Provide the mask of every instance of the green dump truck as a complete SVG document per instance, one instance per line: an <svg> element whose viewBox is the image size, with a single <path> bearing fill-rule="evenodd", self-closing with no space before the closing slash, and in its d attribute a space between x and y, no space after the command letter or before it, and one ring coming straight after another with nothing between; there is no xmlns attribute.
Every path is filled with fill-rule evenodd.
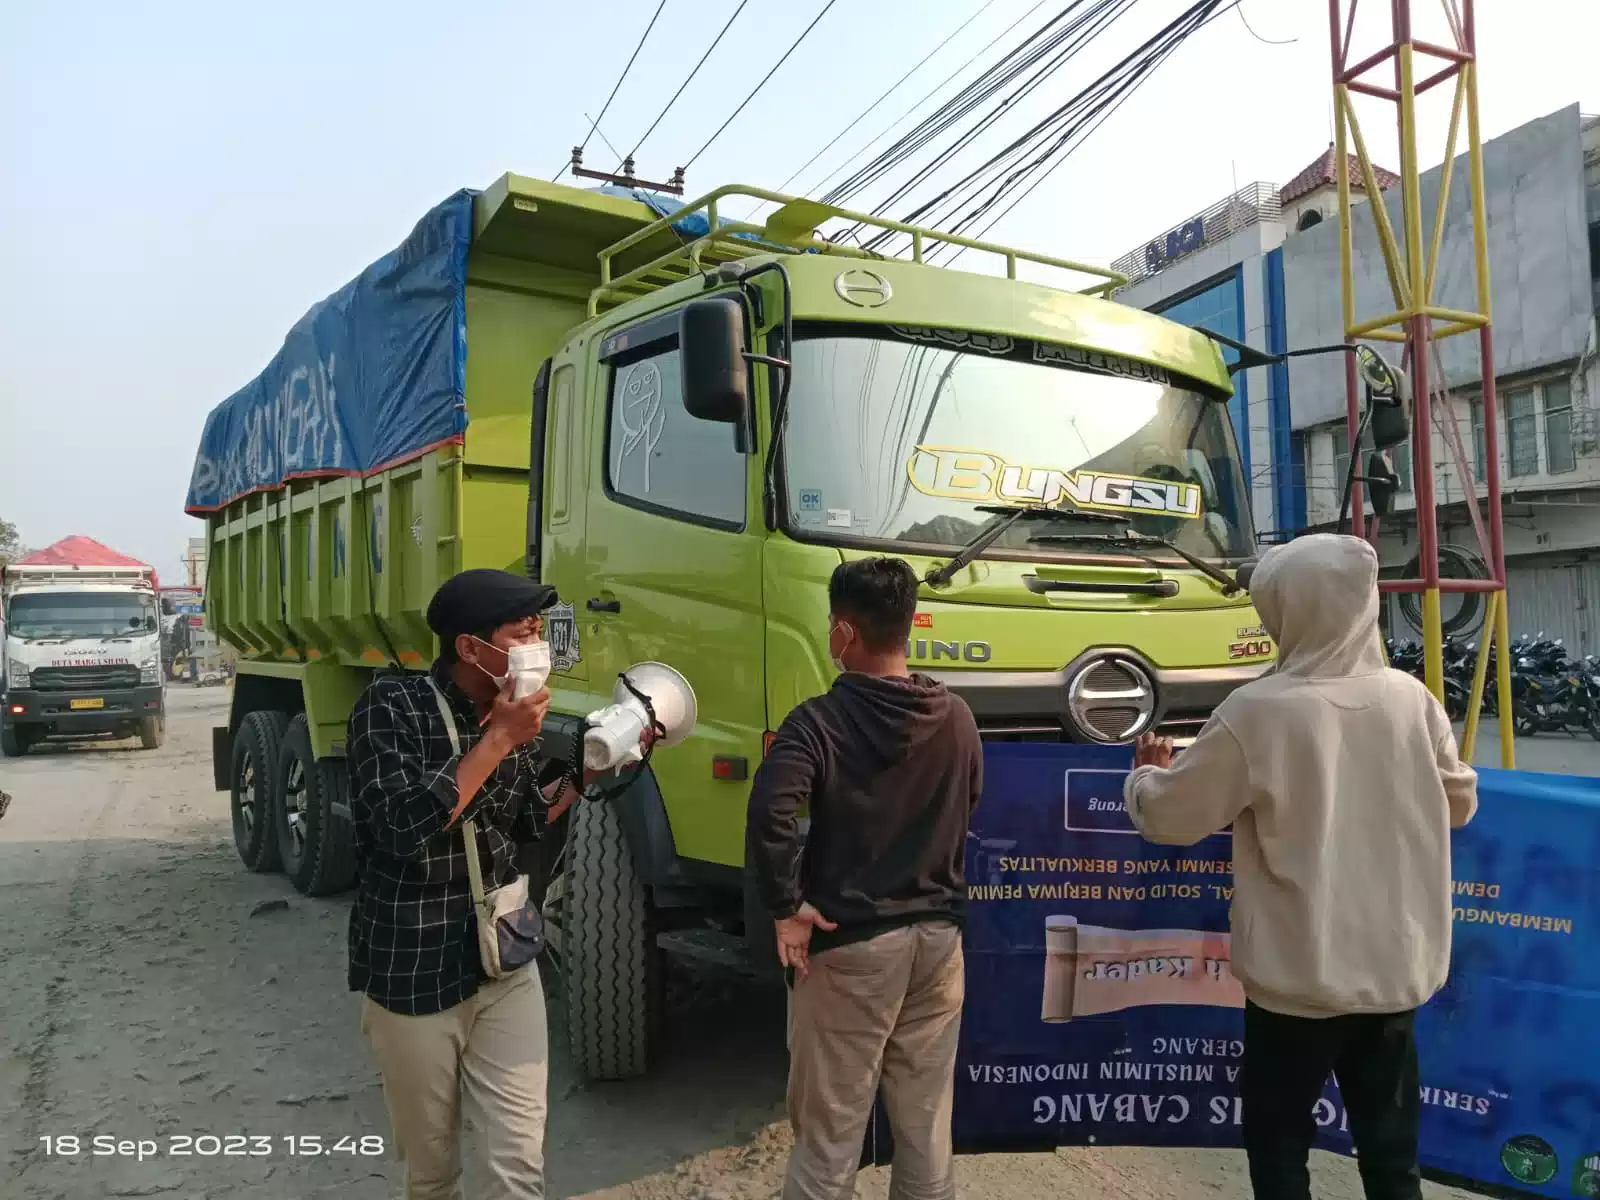
<svg viewBox="0 0 1600 1200"><path fill-rule="evenodd" d="M771 938L770 923L750 920L743 856L747 791L769 734L798 701L829 687L826 581L845 557L895 553L927 575L910 657L968 699L985 737L1122 743L1149 729L1191 735L1226 694L1258 673L1273 651L1230 571L1252 554L1255 537L1227 405L1231 380L1218 346L1197 331L1107 300L1121 277L1074 263L735 186L679 207L648 193L570 188L508 174L482 193L459 192L427 215L402 245L303 317L265 371L208 417L187 502L210 526L206 618L240 658L229 724L214 731L215 787L231 793L238 853L251 871L282 869L308 895L348 889L353 870L343 754L351 705L377 671L425 669L436 649L422 614L439 581L468 566L520 570L554 584L551 752L564 754L629 664L654 659L681 669L698 693L699 726L617 801L578 804L530 858L563 966L573 1058L591 1078L634 1076L650 1062L662 947L708 948ZM989 257L1005 275L959 272L930 264L943 246ZM843 219L879 240L875 253L817 231ZM1065 291L1018 279L1019 267L1082 287ZM736 218L760 203L772 207L763 222Z"/></svg>

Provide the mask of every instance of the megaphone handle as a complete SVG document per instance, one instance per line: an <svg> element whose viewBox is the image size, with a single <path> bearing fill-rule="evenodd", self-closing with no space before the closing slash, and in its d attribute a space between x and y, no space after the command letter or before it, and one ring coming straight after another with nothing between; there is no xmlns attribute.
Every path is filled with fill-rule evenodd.
<svg viewBox="0 0 1600 1200"><path fill-rule="evenodd" d="M651 747L647 748L645 755L641 762L641 768L648 760L650 751L654 745L654 741L665 736L667 731L657 717L655 709L650 697L635 687L625 672L619 674L618 678L628 690L644 707L653 736Z"/></svg>

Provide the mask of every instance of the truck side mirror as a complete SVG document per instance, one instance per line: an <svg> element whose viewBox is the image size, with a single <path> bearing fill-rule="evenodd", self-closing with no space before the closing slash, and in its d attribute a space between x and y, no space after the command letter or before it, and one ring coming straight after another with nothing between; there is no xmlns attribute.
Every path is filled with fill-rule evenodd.
<svg viewBox="0 0 1600 1200"><path fill-rule="evenodd" d="M749 407L749 373L744 349L745 331L743 303L731 296L721 295L690 301L679 312L679 346L683 408L694 418L743 427Z"/></svg>
<svg viewBox="0 0 1600 1200"><path fill-rule="evenodd" d="M1375 515L1381 518L1390 515L1393 510L1395 496L1399 487L1399 479L1383 454L1375 451L1368 456L1366 473L1363 478Z"/></svg>
<svg viewBox="0 0 1600 1200"><path fill-rule="evenodd" d="M1371 407L1369 427L1373 447L1377 450L1386 450L1402 444L1410 435L1410 421L1404 405L1397 400L1385 401L1374 397L1369 403Z"/></svg>

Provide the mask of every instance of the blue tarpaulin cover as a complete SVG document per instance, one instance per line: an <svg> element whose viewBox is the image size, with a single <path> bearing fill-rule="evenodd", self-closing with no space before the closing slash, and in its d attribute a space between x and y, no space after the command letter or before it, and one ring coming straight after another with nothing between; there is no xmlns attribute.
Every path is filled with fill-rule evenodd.
<svg viewBox="0 0 1600 1200"><path fill-rule="evenodd" d="M204 514L252 491L274 488L295 477L363 474L465 437L465 276L473 222L473 193L462 189L426 214L403 243L301 317L264 371L208 415L193 471L185 509Z"/></svg>
<svg viewBox="0 0 1600 1200"><path fill-rule="evenodd" d="M1039 1149L1063 1145L1239 1146L1237 1079L1242 1047L1242 993L1226 991L1232 848L1228 832L1188 848L1155 847L1138 836L1121 804L1128 750L1080 746L992 744L986 747L985 794L974 815L967 856L966 997L955 1096L955 1139L962 1150ZM1453 837L1454 933L1450 981L1417 1018L1422 1082L1422 1162L1435 1172L1541 1196L1600 1196L1600 779L1482 770L1477 816ZM1352 1140L1337 1088L1330 1084L1315 1114L1323 1148L1349 1154ZM1067 927L1074 974L1047 988L1046 925ZM883 1158L888 1132L876 1121L869 1153Z"/></svg>
<svg viewBox="0 0 1600 1200"><path fill-rule="evenodd" d="M185 510L202 515L253 491L276 488L293 478L368 474L465 437L466 276L475 191L462 189L425 214L402 244L300 318L262 374L221 403L207 418L191 477ZM682 204L651 192L607 186L594 191L641 202L661 217L672 215ZM692 213L674 225L684 237L702 237L708 228L704 213Z"/></svg>

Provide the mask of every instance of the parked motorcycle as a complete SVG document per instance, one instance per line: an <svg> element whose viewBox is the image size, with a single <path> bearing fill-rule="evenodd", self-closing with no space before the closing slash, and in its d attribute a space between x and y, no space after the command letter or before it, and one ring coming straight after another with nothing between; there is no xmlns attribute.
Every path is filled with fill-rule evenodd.
<svg viewBox="0 0 1600 1200"><path fill-rule="evenodd" d="M1561 639L1549 639L1541 632L1536 635L1520 635L1511 642L1513 726L1519 737L1560 731L1573 735L1586 732L1600 742L1600 656L1591 655L1582 660L1571 660ZM1446 639L1443 646L1444 702L1451 720L1460 721L1466 717L1479 643ZM1420 642L1385 640L1391 666L1425 679L1424 651ZM1498 715L1497 666L1493 656L1487 664L1481 711L1486 715Z"/></svg>

